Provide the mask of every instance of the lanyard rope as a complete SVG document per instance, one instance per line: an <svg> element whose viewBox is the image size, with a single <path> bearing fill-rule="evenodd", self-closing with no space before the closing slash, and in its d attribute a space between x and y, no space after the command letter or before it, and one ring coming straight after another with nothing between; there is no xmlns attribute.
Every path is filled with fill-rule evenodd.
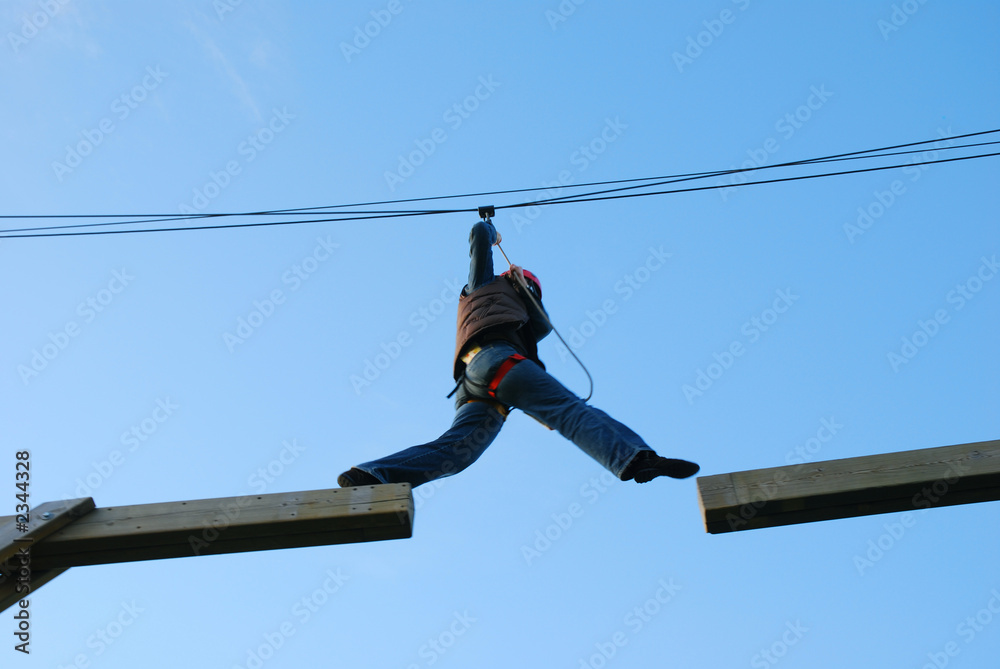
<svg viewBox="0 0 1000 669"><path fill-rule="evenodd" d="M587 395L583 400L585 402L589 401L593 395L594 387L593 379L588 369L565 340L554 325L539 301L530 290L526 284L522 274L512 271L510 271L516 282L522 288L522 292L528 296L556 335L583 370L588 379L589 385L589 391ZM514 266L500 244L498 239L496 245L512 270ZM486 212L487 208L480 208L480 213L485 221L492 223L489 215L492 211Z"/></svg>

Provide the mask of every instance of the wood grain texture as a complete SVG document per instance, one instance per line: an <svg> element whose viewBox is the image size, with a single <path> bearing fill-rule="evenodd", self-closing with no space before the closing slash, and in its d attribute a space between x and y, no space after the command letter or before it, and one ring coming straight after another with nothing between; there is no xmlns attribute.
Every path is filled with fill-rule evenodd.
<svg viewBox="0 0 1000 669"><path fill-rule="evenodd" d="M707 532L718 533L959 504L1000 500L1000 440L973 443L753 470L697 478L700 505Z"/></svg>
<svg viewBox="0 0 1000 669"><path fill-rule="evenodd" d="M32 550L32 567L41 570L123 562L405 538L411 537L414 511L411 488L407 483L359 487L148 504L95 509L35 544Z"/></svg>

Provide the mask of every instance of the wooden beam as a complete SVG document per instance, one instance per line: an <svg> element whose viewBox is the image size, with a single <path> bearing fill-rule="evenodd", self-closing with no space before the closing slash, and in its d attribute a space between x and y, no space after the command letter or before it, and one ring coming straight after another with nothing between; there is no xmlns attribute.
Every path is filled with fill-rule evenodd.
<svg viewBox="0 0 1000 669"><path fill-rule="evenodd" d="M96 509L35 544L32 550L32 568L40 570L61 569L78 566L158 559L405 538L412 536L413 501L409 484L391 484L370 486L138 505Z"/></svg>
<svg viewBox="0 0 1000 669"><path fill-rule="evenodd" d="M718 533L960 504L1000 500L1000 440L974 443L753 470L697 478L699 500L707 532Z"/></svg>

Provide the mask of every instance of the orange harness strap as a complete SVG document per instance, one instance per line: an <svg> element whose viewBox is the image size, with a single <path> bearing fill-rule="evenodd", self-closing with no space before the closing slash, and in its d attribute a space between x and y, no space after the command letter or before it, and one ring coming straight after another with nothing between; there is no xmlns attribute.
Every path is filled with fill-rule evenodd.
<svg viewBox="0 0 1000 669"><path fill-rule="evenodd" d="M477 398L472 398L466 402L481 402L486 403L496 409L505 420L508 416L510 411L508 407L497 401Z"/></svg>
<svg viewBox="0 0 1000 669"><path fill-rule="evenodd" d="M525 356L518 354L513 354L504 361L498 369L496 374L490 383L488 389L488 393L491 397L496 398L496 390L502 380L511 369L518 363L526 359Z"/></svg>

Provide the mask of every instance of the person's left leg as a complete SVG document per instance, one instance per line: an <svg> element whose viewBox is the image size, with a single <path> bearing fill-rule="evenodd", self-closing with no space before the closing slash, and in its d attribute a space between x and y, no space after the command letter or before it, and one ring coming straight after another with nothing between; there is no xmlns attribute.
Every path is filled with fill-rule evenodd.
<svg viewBox="0 0 1000 669"><path fill-rule="evenodd" d="M504 404L518 408L557 431L620 479L643 483L662 475L678 478L685 478L697 472L699 468L694 462L660 457L633 431L601 410L589 405L570 391L533 361L525 360L513 365L496 389L496 397Z"/></svg>

